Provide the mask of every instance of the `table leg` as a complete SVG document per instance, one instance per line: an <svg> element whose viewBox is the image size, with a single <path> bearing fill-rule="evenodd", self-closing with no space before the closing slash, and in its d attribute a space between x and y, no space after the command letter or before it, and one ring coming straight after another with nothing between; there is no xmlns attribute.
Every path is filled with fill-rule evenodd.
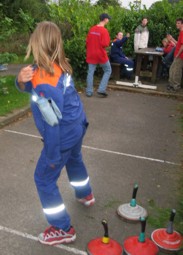
<svg viewBox="0 0 183 255"><path fill-rule="evenodd" d="M151 80L154 84L156 81L157 71L159 59L159 56L153 56L153 61L152 72L152 76Z"/></svg>
<svg viewBox="0 0 183 255"><path fill-rule="evenodd" d="M136 65L135 76L140 76L141 67L142 61L142 56L143 58L142 54L138 54L136 58Z"/></svg>

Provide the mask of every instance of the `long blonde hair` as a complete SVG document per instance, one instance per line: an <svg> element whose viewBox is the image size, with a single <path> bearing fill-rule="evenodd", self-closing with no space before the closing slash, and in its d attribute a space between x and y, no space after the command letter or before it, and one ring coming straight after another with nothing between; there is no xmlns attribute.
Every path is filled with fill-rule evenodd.
<svg viewBox="0 0 183 255"><path fill-rule="evenodd" d="M35 63L40 69L44 69L47 72L52 75L54 74L53 63L56 63L61 68L63 72L67 72L72 75L72 68L68 61L68 60L65 56L62 38L60 30L56 24L52 22L44 21L39 23L30 38L29 43L27 49L27 53L25 59L29 58L29 57L32 51Z"/></svg>

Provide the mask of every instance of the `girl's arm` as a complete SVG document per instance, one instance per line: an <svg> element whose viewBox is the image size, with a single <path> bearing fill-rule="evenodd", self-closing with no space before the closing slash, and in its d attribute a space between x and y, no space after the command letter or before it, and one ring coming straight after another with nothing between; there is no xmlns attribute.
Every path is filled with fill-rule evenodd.
<svg viewBox="0 0 183 255"><path fill-rule="evenodd" d="M177 42L173 37L172 35L168 34L167 37L167 39L175 45L177 44Z"/></svg>

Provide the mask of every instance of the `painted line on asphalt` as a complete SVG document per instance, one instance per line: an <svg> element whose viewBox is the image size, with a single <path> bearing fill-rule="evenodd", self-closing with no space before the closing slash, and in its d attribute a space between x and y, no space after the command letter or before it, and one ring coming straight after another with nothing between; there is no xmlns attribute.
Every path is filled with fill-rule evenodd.
<svg viewBox="0 0 183 255"><path fill-rule="evenodd" d="M0 232L2 229L2 231L15 235L31 240L36 241L38 241L38 238L27 233L25 233L12 229L2 226L0 226ZM88 254L84 251L74 248L60 244L61 245L54 245L54 247L70 252L74 254L85 255L86 255Z"/></svg>
<svg viewBox="0 0 183 255"><path fill-rule="evenodd" d="M156 162L170 164L179 166L182 165L174 162L158 159L146 157L132 154L125 153L113 151L102 149L92 147L83 145L82 147L87 149L100 151L109 153L118 155L122 155L123 156L135 158L147 160Z"/></svg>
<svg viewBox="0 0 183 255"><path fill-rule="evenodd" d="M165 160L158 159L154 158L147 157L131 154L125 153L114 151L102 149L94 147L83 145L82 146L83 148L97 151L109 153L123 156L135 158L140 159L147 160L155 162L168 164L180 166L181 164L178 163ZM25 136L34 137L32 138L37 138L41 139L43 137L39 136L38 136L26 133L19 132L12 130L8 130L6 129L3 131L16 134Z"/></svg>
<svg viewBox="0 0 183 255"><path fill-rule="evenodd" d="M34 135L26 133L19 132L12 130L5 130L3 131L7 132L20 135L27 136L35 138L39 138L40 139L43 137L35 135Z"/></svg>

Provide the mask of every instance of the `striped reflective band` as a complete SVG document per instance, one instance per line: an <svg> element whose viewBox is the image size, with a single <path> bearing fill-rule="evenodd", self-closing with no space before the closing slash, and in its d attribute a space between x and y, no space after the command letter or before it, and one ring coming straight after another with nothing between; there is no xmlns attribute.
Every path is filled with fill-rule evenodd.
<svg viewBox="0 0 183 255"><path fill-rule="evenodd" d="M60 212L64 210L65 209L65 205L63 204L60 205L60 206L52 208L45 208L47 209L43 208L44 213L48 215L55 214Z"/></svg>
<svg viewBox="0 0 183 255"><path fill-rule="evenodd" d="M126 68L127 71L132 71L134 69L132 68Z"/></svg>
<svg viewBox="0 0 183 255"><path fill-rule="evenodd" d="M70 86L71 76L67 74L65 75L67 75L66 84L65 86L67 87Z"/></svg>
<svg viewBox="0 0 183 255"><path fill-rule="evenodd" d="M74 182L70 182L71 185L75 187L81 187L86 185L89 181L89 176L86 180L82 181Z"/></svg>

